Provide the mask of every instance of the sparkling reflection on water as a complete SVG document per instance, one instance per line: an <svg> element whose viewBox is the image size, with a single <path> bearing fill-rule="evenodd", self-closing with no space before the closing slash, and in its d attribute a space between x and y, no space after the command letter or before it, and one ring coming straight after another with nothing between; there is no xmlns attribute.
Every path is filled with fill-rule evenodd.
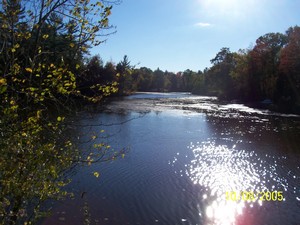
<svg viewBox="0 0 300 225"><path fill-rule="evenodd" d="M299 162L300 130L300 118L294 115L283 115L255 109L238 104L222 104L215 98L174 93L170 94L153 94L143 93L112 102L91 116L84 114L80 120L81 124L111 124L103 128L108 135L108 140L114 149L130 145L130 151L123 159L103 164L93 164L89 167L77 167L70 187L75 194L75 200L63 202L53 210L53 216L42 223L43 225L62 224L84 224L84 216L88 215L92 224L118 225L122 224L135 225L151 225L155 224L168 225L299 225L300 195L300 166ZM285 201L226 201L226 193L231 191L282 191ZM79 129L88 138L102 128L95 126L87 127L87 131ZM97 179L93 176L93 171L99 171L101 176ZM89 213L83 214L85 208L89 208Z"/></svg>
<svg viewBox="0 0 300 225"><path fill-rule="evenodd" d="M245 191L257 193L262 192L266 192L287 191L288 185L286 178L278 176L276 157L266 155L265 158L260 157L253 151L248 151L238 148L235 144L231 147L224 145L217 145L213 140L195 144L192 143L187 147L193 152L194 158L189 165L186 165L186 173L194 183L206 188L207 194L203 194L203 201L210 199L205 211L208 224L215 225L230 225L235 224L237 217L243 215L243 208L247 205L251 207L255 204L260 206L264 203L258 198L252 201L242 200L228 200L225 196L226 192L232 192L239 193ZM275 164L269 165L268 161L271 157Z"/></svg>

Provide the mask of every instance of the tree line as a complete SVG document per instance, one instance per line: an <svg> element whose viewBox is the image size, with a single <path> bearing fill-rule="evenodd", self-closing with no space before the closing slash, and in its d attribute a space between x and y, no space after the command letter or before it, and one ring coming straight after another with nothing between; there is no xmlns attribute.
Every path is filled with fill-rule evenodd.
<svg viewBox="0 0 300 225"><path fill-rule="evenodd" d="M103 66L100 56L95 56L91 59L90 64L98 62L98 72L94 72L100 74L104 71L114 69L115 73L110 72L101 74L104 77L110 74L119 74L120 78L118 81L120 85L119 90L119 94L128 94L137 91L160 91L167 92L184 91L202 95L213 95L225 100L239 100L243 102L260 102L266 100L273 103L271 106L273 110L287 112L300 113L300 26L295 26L289 28L284 34L280 33L268 33L258 38L253 48L245 49L241 49L236 52L231 52L229 48L222 48L211 61L212 66L201 71L196 72L189 69L176 73L167 71L163 71L158 68L154 71L147 67L135 68L131 66L127 56L119 63L113 67L114 64L110 62ZM92 84L94 77L90 76Z"/></svg>

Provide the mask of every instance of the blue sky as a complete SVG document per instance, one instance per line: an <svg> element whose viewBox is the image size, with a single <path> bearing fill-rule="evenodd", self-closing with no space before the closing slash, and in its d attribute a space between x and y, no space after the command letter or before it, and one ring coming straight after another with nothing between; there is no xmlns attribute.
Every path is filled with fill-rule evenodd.
<svg viewBox="0 0 300 225"><path fill-rule="evenodd" d="M149 67L153 70L159 68L164 71L166 70L174 72L183 71L187 69L198 71L210 66L210 59L214 58L218 51L223 47L229 47L231 51L235 51L253 46L258 37L269 32L280 32L284 33L290 26L300 25L300 0L123 0L121 4L113 7L110 19L111 24L117 26L117 33L109 36L106 42L96 47L91 50L92 55L99 54L105 62L111 60L117 63L127 54L132 65Z"/></svg>

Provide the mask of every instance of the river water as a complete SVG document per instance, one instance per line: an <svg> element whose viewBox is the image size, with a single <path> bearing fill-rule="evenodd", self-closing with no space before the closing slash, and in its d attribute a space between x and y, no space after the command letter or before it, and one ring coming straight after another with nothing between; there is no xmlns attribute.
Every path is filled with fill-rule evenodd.
<svg viewBox="0 0 300 225"><path fill-rule="evenodd" d="M109 162L92 164L91 166L79 166L73 169L72 182L69 187L75 195L75 199L62 201L53 205L53 215L42 221L42 225L55 224L73 224L150 225L154 224L169 225L186 225L300 225L300 118L294 115L285 115L252 108L239 104L225 104L212 97L195 96L187 93L138 93L131 96L116 100L108 104L99 113L85 113L76 122L82 124L81 134L88 136L92 133L103 129L111 148L118 149L126 147L130 150L124 156ZM100 175L97 179L93 174L96 170ZM88 148L88 142L81 147Z"/></svg>

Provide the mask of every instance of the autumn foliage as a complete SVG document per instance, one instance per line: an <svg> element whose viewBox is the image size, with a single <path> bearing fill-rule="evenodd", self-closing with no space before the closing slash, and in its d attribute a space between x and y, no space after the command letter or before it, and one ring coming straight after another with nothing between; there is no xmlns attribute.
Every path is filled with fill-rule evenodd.
<svg viewBox="0 0 300 225"><path fill-rule="evenodd" d="M94 89L93 95L86 95L79 87L79 81L85 70L85 58L90 47L100 44L109 33L114 32L109 24L108 18L111 13L112 4L108 1L56 0L1 0L0 5L0 149L1 153L0 162L0 224L28 224L32 223L43 214L40 208L42 202L48 199L60 198L70 195L62 189L69 181L63 175L70 166L77 162L84 162L91 163L95 158L82 158L73 141L63 134L68 127L65 122L65 114L74 108L76 100L97 102L104 96L117 91L117 83L108 82L104 84L100 83L93 83L94 87L84 87ZM99 156L103 157L103 151L108 152L105 144L98 144L95 148L101 152Z"/></svg>
<svg viewBox="0 0 300 225"><path fill-rule="evenodd" d="M182 72L174 73L158 69L154 71L144 67L133 70L132 76L127 88L140 91L186 91L203 95L213 95L218 97L222 100L230 101L233 100L257 105L267 99L272 103L267 106L273 110L288 113L300 113L300 28L296 26L288 29L285 34L279 33L268 33L258 38L252 48L242 49L236 52L231 52L229 48L223 47L211 61L212 66L202 71L192 71L188 69Z"/></svg>

